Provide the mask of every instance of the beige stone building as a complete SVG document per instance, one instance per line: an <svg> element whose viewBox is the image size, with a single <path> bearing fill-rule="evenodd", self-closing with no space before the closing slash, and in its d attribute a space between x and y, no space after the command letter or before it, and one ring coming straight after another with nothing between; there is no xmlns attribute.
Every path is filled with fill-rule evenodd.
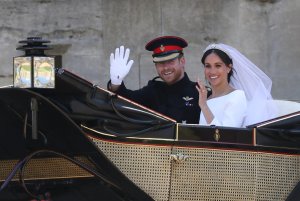
<svg viewBox="0 0 300 201"><path fill-rule="evenodd" d="M126 80L127 86L133 89L143 86L150 79L157 74L151 60L151 53L144 49L145 44L154 37L164 35L177 35L186 39L190 43L185 52L187 61L186 70L189 74L191 79L202 78L203 70L200 60L204 48L211 42L222 42L234 46L242 52L271 77L273 81L273 96L278 99L300 100L300 89L299 85L300 69L299 65L300 61L300 0L154 0L148 1L142 0L0 0L0 7L0 53L0 84L4 85L12 83L12 57L24 54L16 49L19 41L29 36L40 36L51 41L54 49L47 54L61 54L63 58L63 67L72 71L104 88L109 78L109 55L117 46L124 45L132 50L131 58L135 61L131 71Z"/></svg>

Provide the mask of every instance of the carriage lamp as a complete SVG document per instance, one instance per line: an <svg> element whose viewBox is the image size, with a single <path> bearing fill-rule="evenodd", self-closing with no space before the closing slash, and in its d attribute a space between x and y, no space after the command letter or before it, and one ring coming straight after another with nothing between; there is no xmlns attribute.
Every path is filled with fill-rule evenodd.
<svg viewBox="0 0 300 201"><path fill-rule="evenodd" d="M14 79L13 83L14 87L25 88L55 88L55 67L61 64L61 59L57 56L46 56L44 51L51 49L51 48L43 43L50 43L50 40L44 40L40 37L29 37L25 40L19 41L19 43L24 44L15 49L25 51L25 56L18 56L13 58L13 73Z"/></svg>

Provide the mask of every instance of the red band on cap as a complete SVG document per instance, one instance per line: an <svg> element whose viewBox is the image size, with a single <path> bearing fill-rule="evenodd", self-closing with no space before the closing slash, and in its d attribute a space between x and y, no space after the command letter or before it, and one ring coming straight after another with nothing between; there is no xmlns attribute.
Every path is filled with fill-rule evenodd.
<svg viewBox="0 0 300 201"><path fill-rule="evenodd" d="M161 46L155 49L154 49L153 53L156 54L157 54L170 51L175 50L182 51L183 48L182 48L178 46L165 46L161 45Z"/></svg>

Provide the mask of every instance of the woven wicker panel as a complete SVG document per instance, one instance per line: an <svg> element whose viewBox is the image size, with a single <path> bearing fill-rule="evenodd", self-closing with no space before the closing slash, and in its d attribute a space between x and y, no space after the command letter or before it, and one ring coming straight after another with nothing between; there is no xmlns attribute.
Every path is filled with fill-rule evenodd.
<svg viewBox="0 0 300 201"><path fill-rule="evenodd" d="M181 200L179 201L188 200L190 201L195 200L248 200L254 200L255 196L255 180L256 168L255 170L256 159L254 155L250 153L224 151L220 150L198 149L186 149L176 148L173 153L181 153L190 157L185 161L181 163L172 162L173 172L171 184L171 196L170 200Z"/></svg>
<svg viewBox="0 0 300 201"><path fill-rule="evenodd" d="M203 201L207 200L222 201L226 200L231 201L249 200L258 201L278 200L283 201L293 189L295 185L299 180L299 156L290 156L262 153L205 149L190 149L176 148L173 153L181 153L190 157L185 161L181 163L172 162L172 175L170 201L182 201L187 200L192 201L196 200Z"/></svg>
<svg viewBox="0 0 300 201"><path fill-rule="evenodd" d="M133 182L153 198L157 201L167 201L169 196L170 172L171 170L169 157L171 152L171 147L153 146L132 145L128 144L121 144L106 142L94 139L93 140L102 152Z"/></svg>
<svg viewBox="0 0 300 201"><path fill-rule="evenodd" d="M300 156L257 152L196 148L173 148L171 153L171 147L150 146L122 144L106 142L93 139L98 146L119 169L141 188L156 200L161 201L236 201L244 200L249 201L284 201L300 179ZM183 162L170 161L169 158L171 154L177 154L189 157Z"/></svg>
<svg viewBox="0 0 300 201"><path fill-rule="evenodd" d="M61 158L41 158L39 159L33 159L29 161L25 168L24 175L24 179L29 180L52 179L75 178L92 177L92 175L78 166L72 163L65 159ZM0 181L4 181L10 173L18 161L16 160L6 160L4 161L0 161ZM82 161L88 163L88 161L84 158L76 158ZM18 174L12 179L14 180L18 180Z"/></svg>
<svg viewBox="0 0 300 201"><path fill-rule="evenodd" d="M300 165L299 161L300 157L298 156L281 155L269 154L258 154L257 173L257 200L265 201L268 200L277 201L281 201L285 200L289 194L298 182L300 179Z"/></svg>

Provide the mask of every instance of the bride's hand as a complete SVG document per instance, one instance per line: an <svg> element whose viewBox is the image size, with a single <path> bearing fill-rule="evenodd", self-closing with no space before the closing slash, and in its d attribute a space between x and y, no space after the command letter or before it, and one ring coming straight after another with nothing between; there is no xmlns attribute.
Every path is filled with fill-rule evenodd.
<svg viewBox="0 0 300 201"><path fill-rule="evenodd" d="M199 98L198 102L200 107L201 108L206 105L207 97L207 93L208 93L206 88L202 81L199 79L197 79L197 83L196 88L197 89L199 94Z"/></svg>

